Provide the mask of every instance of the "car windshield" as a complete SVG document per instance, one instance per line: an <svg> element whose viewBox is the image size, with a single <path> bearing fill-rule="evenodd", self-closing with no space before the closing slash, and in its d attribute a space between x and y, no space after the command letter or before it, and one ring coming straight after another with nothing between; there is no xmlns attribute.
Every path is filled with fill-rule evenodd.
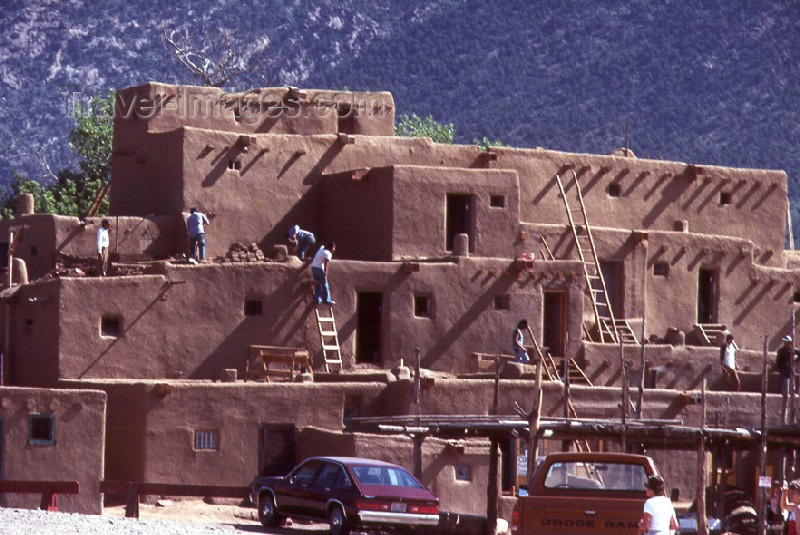
<svg viewBox="0 0 800 535"><path fill-rule="evenodd" d="M647 476L644 466L636 464L595 462L556 462L549 467L544 483L545 488L558 489L589 489L613 491L644 491Z"/></svg>
<svg viewBox="0 0 800 535"><path fill-rule="evenodd" d="M362 484L369 485L373 485L403 487L413 487L420 488L422 487L408 472L401 468L389 466L354 466L352 469L356 477Z"/></svg>

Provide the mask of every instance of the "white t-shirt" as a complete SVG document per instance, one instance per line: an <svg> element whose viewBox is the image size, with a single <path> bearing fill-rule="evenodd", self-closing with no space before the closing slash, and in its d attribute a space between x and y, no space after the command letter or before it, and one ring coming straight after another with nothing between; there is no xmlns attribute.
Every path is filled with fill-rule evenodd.
<svg viewBox="0 0 800 535"><path fill-rule="evenodd" d="M724 354L723 365L731 369L735 369L735 355L736 349L733 343L726 345Z"/></svg>
<svg viewBox="0 0 800 535"><path fill-rule="evenodd" d="M331 261L332 257L332 252L326 250L324 246L319 249L314 258L311 264L311 267L315 267L317 268L324 269L323 265L325 260Z"/></svg>
<svg viewBox="0 0 800 535"><path fill-rule="evenodd" d="M109 247L109 233L107 229L102 226L98 228L97 235L97 244L98 254L102 254L102 250Z"/></svg>
<svg viewBox="0 0 800 535"><path fill-rule="evenodd" d="M652 517L648 534L661 534L668 535L670 532L670 519L675 516L675 512L671 502L666 496L655 496L648 499L644 505L644 512L650 514Z"/></svg>

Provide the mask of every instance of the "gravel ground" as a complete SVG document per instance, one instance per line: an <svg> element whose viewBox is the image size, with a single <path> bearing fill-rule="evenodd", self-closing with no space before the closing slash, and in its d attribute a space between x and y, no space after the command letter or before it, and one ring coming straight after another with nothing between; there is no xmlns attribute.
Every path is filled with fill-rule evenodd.
<svg viewBox="0 0 800 535"><path fill-rule="evenodd" d="M27 509L0 508L0 535L167 535L224 535L253 533L291 535L311 535L314 531L318 534L327 532L321 525L297 526L290 529L282 528L267 530L259 524L243 519L239 521L235 519L229 523L217 524L183 521L146 519L133 519L116 516L98 515L84 515Z"/></svg>

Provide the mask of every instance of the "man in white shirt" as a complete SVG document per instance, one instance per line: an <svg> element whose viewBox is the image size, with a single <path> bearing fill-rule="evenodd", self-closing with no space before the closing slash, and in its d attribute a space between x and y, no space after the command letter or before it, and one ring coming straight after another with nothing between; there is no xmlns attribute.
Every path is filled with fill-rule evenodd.
<svg viewBox="0 0 800 535"><path fill-rule="evenodd" d="M318 304L327 304L332 305L336 302L330 298L330 290L328 282L328 272L333 253L335 250L335 243L329 242L324 246L320 247L311 264L311 269L315 284L315 302Z"/></svg>
<svg viewBox="0 0 800 535"><path fill-rule="evenodd" d="M734 338L731 333L726 336L725 342L720 349L720 359L722 367L723 381L726 389L732 389L735 391L739 391L741 387L741 383L737 373L735 360L736 346L734 342Z"/></svg>
<svg viewBox="0 0 800 535"><path fill-rule="evenodd" d="M193 206L190 210L190 215L187 219L187 229L189 237L190 260L195 259L198 254L200 263L205 261L206 246L204 229L204 225L210 225L208 218L202 212L198 212Z"/></svg>
<svg viewBox="0 0 800 535"><path fill-rule="evenodd" d="M98 266L98 275L102 277L106 276L108 268L108 249L110 241L109 238L109 231L111 227L110 221L107 219L103 219L97 233Z"/></svg>
<svg viewBox="0 0 800 535"><path fill-rule="evenodd" d="M647 491L648 500L645 502L643 515L639 527L639 533L643 535L671 535L678 527L678 525L675 512L671 502L665 495L665 484L664 479L660 476L650 476L645 486Z"/></svg>

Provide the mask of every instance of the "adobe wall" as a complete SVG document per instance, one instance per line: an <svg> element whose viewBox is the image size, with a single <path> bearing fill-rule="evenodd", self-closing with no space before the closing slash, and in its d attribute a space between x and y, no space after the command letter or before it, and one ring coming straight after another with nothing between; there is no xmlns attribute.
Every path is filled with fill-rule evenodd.
<svg viewBox="0 0 800 535"><path fill-rule="evenodd" d="M307 347L320 369L319 335L314 321L309 270L295 258L285 263L174 265L163 266L164 274L104 278L66 278L25 286L14 310L13 355L19 384L54 384L56 362L60 379L116 378L182 378L217 379L223 368L244 369L249 344ZM330 274L333 297L338 301L335 310L346 367L353 367L357 326L356 306L357 292L383 292L381 358L373 364L386 369L412 357L414 346L422 346L422 366L452 372L467 371L472 351L510 354L511 332L520 318L527 317L536 335L541 337L543 289L568 292L567 328L573 354L580 345L580 313L582 302L582 280L575 276L575 262L553 262L540 269L549 276L516 271L512 264L497 260L462 258L456 263L421 263L417 272L406 269L402 263L377 264L334 260ZM103 317L121 320L122 337L101 335ZM430 300L430 317L414 317L414 295L426 295ZM244 316L244 303L248 300L263 301L263 313L259 316Z"/></svg>
<svg viewBox="0 0 800 535"><path fill-rule="evenodd" d="M726 325L733 332L740 347L759 349L762 345L763 334L767 334L770 352L778 349L782 337L791 333L790 314L795 293L800 287L800 272L771 265L782 256L764 248L762 243L713 235L662 231L635 232L606 229L593 229L599 259L624 262L624 317L628 319L638 339L641 335L642 316L647 318L646 338L664 339L670 330L677 329L689 335L698 320L698 290L699 270L715 270L718 274L718 322ZM544 248L538 238L543 235L556 258L579 259L569 227L557 225L523 225L527 239L517 246L516 255L521 256L523 252L534 252L540 260ZM666 276L656 273L656 263L666 265ZM587 304L584 310L588 321L594 322ZM547 263L537 259L537 267Z"/></svg>
<svg viewBox="0 0 800 535"><path fill-rule="evenodd" d="M25 260L29 280L34 280L49 274L59 262L67 266L74 260L94 262L97 256L96 235L102 217L86 218L82 221L75 217L46 214L35 214L18 217L13 220L0 221L0 243L9 243L9 229L23 227L15 232L15 257ZM179 252L184 252L187 239L185 225L180 215L145 217L111 217L110 252L117 261L142 261L166 258Z"/></svg>
<svg viewBox="0 0 800 535"><path fill-rule="evenodd" d="M322 218L321 225L342 250L345 258L385 261L407 258L443 258L453 253L446 248L447 196L453 194L472 196L469 218L471 227L470 254L483 257L509 258L517 232L519 198L518 179L515 172L507 170L440 168L441 167L396 165L388 168L372 168L362 176L359 170L322 177ZM491 207L491 196L502 197L503 207Z"/></svg>
<svg viewBox="0 0 800 535"><path fill-rule="evenodd" d="M162 132L185 126L242 133L299 134L303 135L333 133L372 135L394 135L394 102L391 92L361 92L312 89L297 90L286 87L259 88L241 92L229 92L217 87L195 86L178 86L153 82L121 89L117 93L115 113L115 132L144 127L146 132Z"/></svg>
<svg viewBox="0 0 800 535"><path fill-rule="evenodd" d="M79 481L80 493L76 495L63 494L58 496L59 511L87 514L102 514L102 497L99 491L99 484L104 474L104 451L106 408L106 394L100 391L83 389L75 390L52 390L28 388L0 387L0 479L13 480L40 480ZM50 445L34 445L29 442L29 415L55 416L55 442ZM0 503L3 507L38 508L42 496L38 494L7 494L0 495Z"/></svg>
<svg viewBox="0 0 800 535"><path fill-rule="evenodd" d="M297 462L309 455L362 455L385 459L411 468L410 449L405 438L340 435L346 397L358 397L360 416L413 414L413 381L405 380L388 383L216 383L189 381L130 382L126 387L115 382L91 381L84 384L109 390L109 399L128 404L124 407L133 422L144 422L144 451L137 457L142 463L141 477L144 481L195 484L245 485L258 473L262 424L294 424ZM480 514L485 510L485 442L472 439L461 441L455 447L465 447L463 454L436 440L427 439L425 448L423 482L432 486L447 505L459 511ZM492 401L494 384L492 380L437 379L423 384L422 414L488 414ZM716 426L750 426L760 415L760 394L707 393L707 423ZM701 420L701 407L679 391L647 389L644 414L645 418L678 419L685 425L698 426ZM572 387L572 401L580 417L618 418L621 389ZM671 487L677 487L688 501L694 494L693 452L670 453L655 444L647 453L655 455ZM532 402L533 380L500 380L500 414L514 414L515 401L528 411ZM563 398L560 383L544 382L543 416L561 417ZM216 451L194 450L194 430L217 431L219 440ZM109 458L121 458L125 450L123 429L119 427L113 438L109 429ZM468 485L454 480L451 467L456 463L473 466L473 479ZM770 425L778 422L780 397L769 394L767 412ZM750 480L752 465L740 464L737 474L741 485ZM616 442L610 438L604 447L614 450ZM504 500L504 511L510 511L511 500Z"/></svg>
<svg viewBox="0 0 800 535"><path fill-rule="evenodd" d="M784 171L741 169L611 156L566 153L544 150L498 148L491 149L498 154L494 167L516 169L520 177L520 209L522 221L533 223L567 223L565 208L555 180L556 173L562 176L571 208L579 209L572 173L577 172L591 226L666 231L674 230L676 222L687 221L689 233L718 234L754 241L763 249L774 251L768 264L780 266L781 260L777 253L784 248L787 210L787 179ZM618 185L621 194L615 197L609 194L610 184ZM721 204L722 193L730 196L730 204Z"/></svg>

